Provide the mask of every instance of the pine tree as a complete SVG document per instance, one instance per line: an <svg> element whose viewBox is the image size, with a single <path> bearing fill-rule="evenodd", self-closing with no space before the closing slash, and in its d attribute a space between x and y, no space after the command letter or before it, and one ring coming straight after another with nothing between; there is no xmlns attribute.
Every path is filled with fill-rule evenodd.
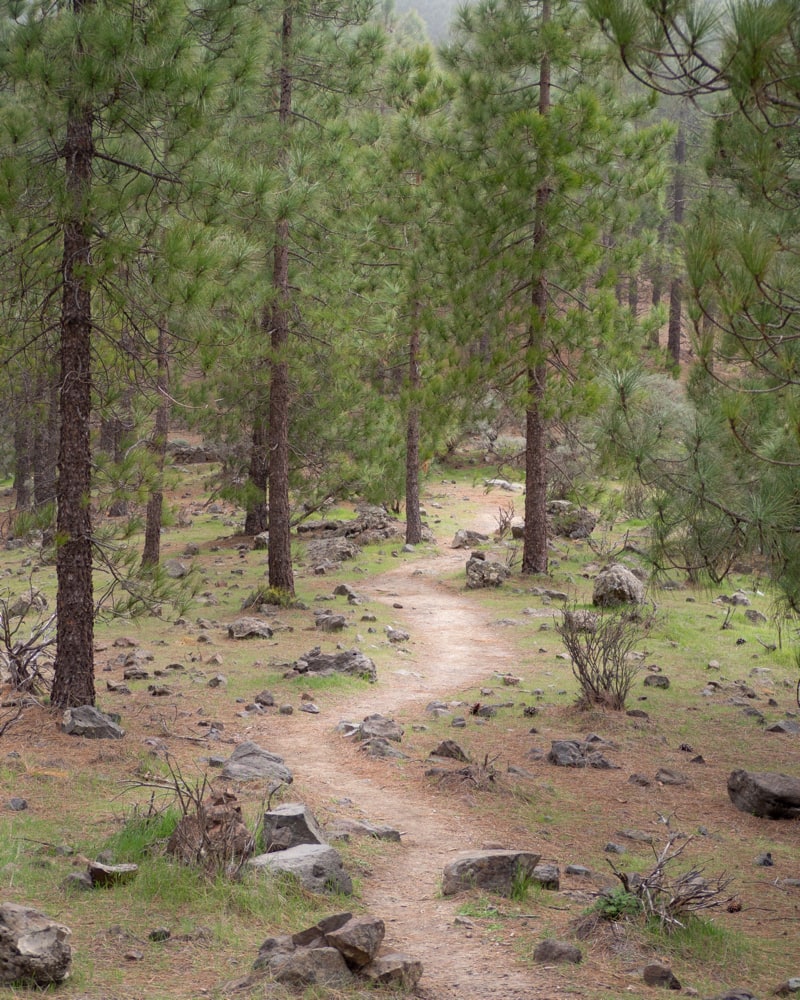
<svg viewBox="0 0 800 1000"><path fill-rule="evenodd" d="M4 84L0 149L6 180L2 206L5 223L17 238L15 257L26 271L28 250L36 270L35 279L45 297L59 301L60 423L57 494L57 642L52 701L59 708L94 702L91 477L92 354L99 329L109 333L127 304L116 293L114 279L126 262L135 260L143 243L135 218L145 218L150 196L158 189L160 202L178 199L181 177L175 164L192 162L201 109L208 104L223 45L213 49L206 44L232 28L227 3L187 9L170 0L141 7L124 2L96 3L91 0L74 0L64 7L12 4L3 25L0 70ZM164 145L169 142L171 167L165 167Z"/></svg>
<svg viewBox="0 0 800 1000"><path fill-rule="evenodd" d="M442 357L435 358L437 311L446 301L437 276L441 246L442 207L432 176L444 140L450 92L446 79L436 70L433 51L427 45L393 53L385 78L385 100L389 107L382 123L384 136L374 149L378 162L370 162L374 194L370 201L376 220L372 229L382 271L387 277L383 289L375 292L376 301L385 296L385 305L378 310L388 318L389 327L384 332L397 360L398 371L403 371L396 400L404 426L404 484L407 544L419 544L423 539L420 493L421 456L431 454L437 437L448 424L448 398L441 391L441 367Z"/></svg>
<svg viewBox="0 0 800 1000"><path fill-rule="evenodd" d="M629 270L632 247L617 247L615 234L631 226L635 195L658 186L663 174L657 157L666 134L663 129L633 129L631 123L645 104L620 101L611 81L603 83L602 59L588 25L573 4L545 1L535 3L487 1L461 11L454 42L446 51L447 61L457 78L460 92L455 120L461 145L460 159L445 176L458 200L466 259L458 262L463 303L472 313L459 316L459 325L493 332L493 384L512 390L525 413L526 449L526 512L522 572L545 573L548 565L546 509L548 431L555 413L575 403L572 384L586 395L595 352L624 351L634 345L613 342L621 317L614 294L621 263Z"/></svg>
<svg viewBox="0 0 800 1000"><path fill-rule="evenodd" d="M333 397L339 380L331 372L319 370L315 340L327 343L327 364L336 371L336 344L353 309L348 303L347 273L348 257L340 204L349 194L340 177L349 170L346 113L355 91L364 83L381 51L381 33L373 26L359 27L369 10L369 4L328 1L280 5L275 12L279 30L272 36L264 35L262 56L265 104L244 106L235 131L242 155L238 179L241 189L239 224L250 240L261 245L265 265L261 301L256 308L249 348L257 370L268 372L268 380L252 379L247 422L251 429L251 496L259 503L258 491L266 477L268 490L269 587L291 594L294 590L291 545L292 509L290 493L297 455L308 461L312 438L300 429L306 423L315 424L316 436L325 441L346 415L341 398L336 401L340 414L322 410L324 399ZM257 457L264 428L267 436L268 476ZM306 388L315 378L321 393L308 392Z"/></svg>
<svg viewBox="0 0 800 1000"><path fill-rule="evenodd" d="M686 228L684 248L699 367L692 373L689 388L698 416L684 439L680 496L686 509L698 512L690 520L692 531L678 525L671 507L660 505L656 524L663 550L689 534L699 565L714 577L738 552L751 548L769 557L773 573L791 606L800 608L800 577L797 572L797 490L800 461L800 404L797 343L800 326L797 218L800 210L796 173L800 96L795 4L776 0L735 3L726 11L682 1L656 12L647 2L621 5L592 0L591 11L618 46L627 70L655 90L695 100L712 100L716 124L709 153L709 192ZM665 495L676 487L667 461L650 473Z"/></svg>

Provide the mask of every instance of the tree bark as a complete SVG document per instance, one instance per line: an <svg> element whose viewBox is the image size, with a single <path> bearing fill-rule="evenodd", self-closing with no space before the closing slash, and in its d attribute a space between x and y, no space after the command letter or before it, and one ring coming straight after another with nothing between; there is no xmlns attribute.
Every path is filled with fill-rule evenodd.
<svg viewBox="0 0 800 1000"><path fill-rule="evenodd" d="M94 620L90 502L91 472L90 430L92 377L91 370L91 296L89 279L91 240L87 205L92 183L93 140L91 107L75 108L68 118L64 148L66 188L71 207L63 229L61 336L60 414L61 422L57 492L57 640L51 701L54 706L64 708L94 703L93 624Z"/></svg>
<svg viewBox="0 0 800 1000"><path fill-rule="evenodd" d="M682 275L674 275L670 284L670 301L668 335L668 352L675 366L679 365L681 357L682 293ZM684 127L681 123L677 134L674 153L675 167L673 190L673 222L676 228L682 224L684 216L685 200L685 180L684 173L686 158L686 144Z"/></svg>
<svg viewBox="0 0 800 1000"><path fill-rule="evenodd" d="M408 377L409 403L406 426L406 481L405 485L406 501L406 529L405 540L407 544L419 544L422 540L422 526L420 506L420 418L419 405L417 396L420 384L419 355L420 345L420 332L418 322L419 303L415 302L413 307L412 330L409 345Z"/></svg>
<svg viewBox="0 0 800 1000"><path fill-rule="evenodd" d="M547 473L546 456L546 421L543 410L547 378L547 366L544 357L548 302L548 281L546 273L542 272L535 276L531 296L531 319L528 326L526 376L528 401L526 411L526 473L525 522L521 571L525 574L547 573L548 564L546 506ZM538 250L548 238L546 211L552 193L546 177L537 189L534 222L534 248ZM551 70L549 57L546 52L541 56L538 110L540 115L548 116L551 105ZM549 0L545 0L542 6L541 25L546 26L550 19L551 9Z"/></svg>
<svg viewBox="0 0 800 1000"><path fill-rule="evenodd" d="M267 423L263 410L263 406L259 403L253 418L244 531L245 535L256 535L268 530L268 509L266 494L269 478L269 457Z"/></svg>
<svg viewBox="0 0 800 1000"><path fill-rule="evenodd" d="M638 318L639 300L639 281L637 275L631 275L629 279L628 290L628 306L634 319Z"/></svg>
<svg viewBox="0 0 800 1000"><path fill-rule="evenodd" d="M160 558L160 543L163 509L163 476L169 427L169 416L170 412L168 350L169 337L165 319L159 325L157 351L157 382L156 389L158 398L153 431L148 446L153 458L154 468L154 482L150 492L146 509L145 534L142 557L142 567L153 567L158 565Z"/></svg>
<svg viewBox="0 0 800 1000"><path fill-rule="evenodd" d="M25 398L19 397L14 400L14 424L13 435L14 457L14 470L15 510L20 511L30 509L32 502L32 492L31 481L34 435L30 409L32 380L28 371L22 375L20 380Z"/></svg>
<svg viewBox="0 0 800 1000"><path fill-rule="evenodd" d="M290 389L287 350L289 339L289 220L282 217L276 224L273 275L274 302L268 312L268 324L271 348L269 410L269 516L268 577L270 587L294 595L294 583L291 553L289 483L289 415ZM284 8L282 24L282 47L279 90L279 121L282 127L284 144L281 155L285 161L287 152L288 131L291 119L293 82L291 60L292 34L292 11L288 6Z"/></svg>
<svg viewBox="0 0 800 1000"><path fill-rule="evenodd" d="M41 408L40 418L36 420L33 458L34 492L34 505L39 508L56 500L57 486L57 467L59 448L60 422L60 397L57 379L48 373L37 381L37 396L40 400Z"/></svg>

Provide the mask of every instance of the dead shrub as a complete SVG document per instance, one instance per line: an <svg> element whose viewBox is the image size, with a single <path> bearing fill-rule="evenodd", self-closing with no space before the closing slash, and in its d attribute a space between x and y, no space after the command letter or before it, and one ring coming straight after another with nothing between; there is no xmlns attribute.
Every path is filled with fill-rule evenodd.
<svg viewBox="0 0 800 1000"><path fill-rule="evenodd" d="M555 627L572 660L572 672L580 687L578 705L584 708L599 706L616 710L623 710L634 679L640 668L638 661L631 656L632 649L648 632L653 622L653 613L644 614L639 608L633 610L590 612L576 609L564 611L560 619L556 619Z"/></svg>
<svg viewBox="0 0 800 1000"><path fill-rule="evenodd" d="M655 920L666 931L684 927L687 919L701 911L730 905L736 898L726 892L734 879L724 873L708 876L703 867L693 866L683 871L675 871L675 864L695 838L669 830L667 841L659 851L653 846L655 863L648 873L634 875L620 871L609 858L608 863L621 883L625 893L637 899L646 918Z"/></svg>

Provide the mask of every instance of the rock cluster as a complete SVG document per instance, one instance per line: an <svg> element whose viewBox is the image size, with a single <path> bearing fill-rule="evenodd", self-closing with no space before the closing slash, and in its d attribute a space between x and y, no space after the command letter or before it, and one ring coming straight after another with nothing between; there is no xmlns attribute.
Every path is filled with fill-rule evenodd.
<svg viewBox="0 0 800 1000"><path fill-rule="evenodd" d="M266 812L263 821L262 844L266 852L250 859L249 865L255 869L288 874L296 878L308 890L319 893L333 892L352 893L352 880L344 868L341 857L336 849L330 846L314 816L303 803L287 803Z"/></svg>
<svg viewBox="0 0 800 1000"><path fill-rule="evenodd" d="M261 947L253 968L268 970L276 982L299 988L310 986L345 987L360 978L376 984L389 985L408 991L415 989L422 975L422 964L406 955L394 952L380 952L386 931L384 921L370 916L355 917L350 913L338 913L323 919L313 926L295 934L268 938Z"/></svg>
<svg viewBox="0 0 800 1000"><path fill-rule="evenodd" d="M479 589L491 587L499 587L511 575L508 567L501 563L487 560L474 556L468 560L466 567L466 589Z"/></svg>
<svg viewBox="0 0 800 1000"><path fill-rule="evenodd" d="M330 675L336 673L340 673L365 679L372 683L377 682L377 669L374 661L355 648L330 654L321 652L320 647L315 647L296 660L292 666L293 670L300 674Z"/></svg>

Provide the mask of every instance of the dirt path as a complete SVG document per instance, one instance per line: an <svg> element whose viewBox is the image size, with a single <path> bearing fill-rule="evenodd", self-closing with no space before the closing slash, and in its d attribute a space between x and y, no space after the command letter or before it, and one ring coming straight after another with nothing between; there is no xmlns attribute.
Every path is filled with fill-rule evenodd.
<svg viewBox="0 0 800 1000"><path fill-rule="evenodd" d="M454 923L459 901L440 897L442 868L461 851L487 845L527 848L531 843L506 842L510 834L502 817L491 813L501 803L491 804L478 815L452 794L446 797L421 782L408 780L408 767L422 767L421 760L399 767L390 762L369 759L333 729L330 717L295 715L269 735L269 748L287 755L298 782L314 789L320 800L333 803L330 815L358 816L378 824L388 824L402 830L402 844L395 850L381 851L360 889L368 909L387 923L387 943L423 961L422 994L430 1000L552 997L560 991L547 985L548 972L528 969L517 963L510 948L482 938L478 931ZM347 719L359 720L372 711L402 719L404 710L438 699L485 680L492 672L513 670L514 657L469 595L439 583L438 579L464 563L465 552L441 548L442 556L400 564L397 570L376 579L366 597L392 606L394 618L411 633L410 656L346 708Z"/></svg>

